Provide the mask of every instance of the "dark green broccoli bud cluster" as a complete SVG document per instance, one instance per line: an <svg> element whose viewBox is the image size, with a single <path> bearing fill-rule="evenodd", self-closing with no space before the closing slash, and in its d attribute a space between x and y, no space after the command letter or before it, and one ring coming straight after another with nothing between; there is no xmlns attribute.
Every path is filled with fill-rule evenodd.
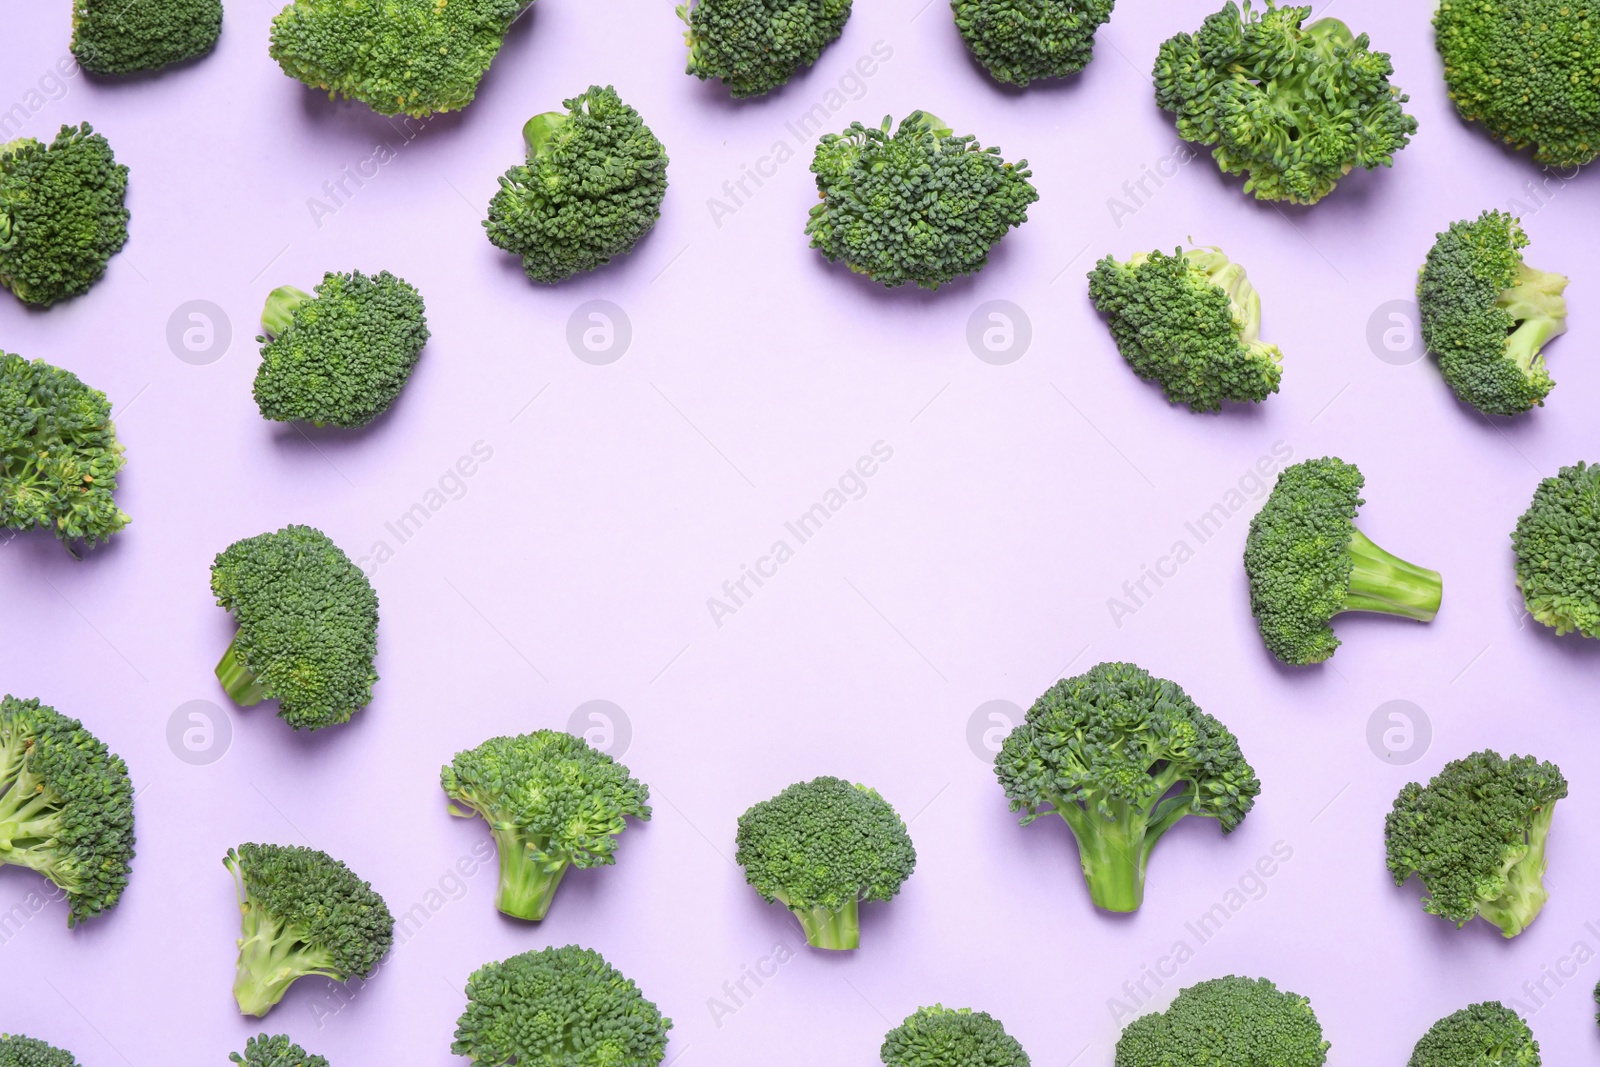
<svg viewBox="0 0 1600 1067"><path fill-rule="evenodd" d="M763 95L787 83L799 69L813 65L825 47L839 37L851 11L851 0L694 0L676 7L677 14L686 24L685 40L689 48L688 73L703 80L719 78L735 98Z"/></svg>
<svg viewBox="0 0 1600 1067"><path fill-rule="evenodd" d="M1519 519L1511 538L1516 560L1516 580L1531 616L1560 634L1576 631L1590 638L1600 638L1600 467L1581 462L1561 469L1557 477L1541 481L1526 512Z"/></svg>
<svg viewBox="0 0 1600 1067"><path fill-rule="evenodd" d="M1437 237L1420 272L1418 292L1422 334L1426 348L1438 358L1440 371L1459 399L1487 414L1511 416L1541 405L1553 386L1541 349L1567 330L1566 277L1527 267L1521 251L1530 241L1516 218L1504 212L1488 210L1475 221L1457 221Z"/></svg>
<svg viewBox="0 0 1600 1067"><path fill-rule="evenodd" d="M1169 399L1198 412L1215 412L1226 402L1260 402L1280 388L1282 355L1278 347L1260 341L1260 298L1243 270L1218 248L1178 250L1169 256L1159 251L1136 254L1126 264L1105 256L1089 274L1090 294L1098 310L1104 314L1120 352L1142 380L1158 382Z"/></svg>
<svg viewBox="0 0 1600 1067"><path fill-rule="evenodd" d="M999 1020L984 1012L975 1012L970 1009L947 1009L936 1005L919 1009L885 1037L879 1056L885 1067L1029 1067L1031 1060L1018 1041L1008 1034Z"/></svg>
<svg viewBox="0 0 1600 1067"><path fill-rule="evenodd" d="M1417 1043L1408 1063L1408 1067L1541 1067L1539 1046L1526 1022L1514 1011L1497 1001L1474 1004L1437 1021Z"/></svg>
<svg viewBox="0 0 1600 1067"><path fill-rule="evenodd" d="M127 886L134 852L134 793L126 763L80 723L33 699L23 700L8 695L0 700L0 863L21 866L40 873L67 894L69 927L76 925L114 906Z"/></svg>
<svg viewBox="0 0 1600 1067"><path fill-rule="evenodd" d="M1407 145L1418 124L1401 106L1410 99L1389 83L1393 68L1388 53L1370 51L1368 35L1355 36L1344 22L1328 17L1306 26L1310 6L1279 6L1271 0L1258 12L1229 0L1222 10L1208 17L1197 34L1179 33L1161 46L1154 70L1157 104L1176 116L1178 131L1185 140L1213 146L1213 156L1224 173L1246 175L1244 190L1261 200L1313 204L1332 192L1339 180L1358 166L1368 170L1392 165L1393 155Z"/></svg>
<svg viewBox="0 0 1600 1067"><path fill-rule="evenodd" d="M956 24L973 57L998 81L1025 87L1034 79L1062 78L1078 73L1091 62L1096 31L1111 18L1115 0L951 0Z"/></svg>
<svg viewBox="0 0 1600 1067"><path fill-rule="evenodd" d="M211 52L222 29L223 9L221 0L162 0L158 3L136 0L74 0L72 53L82 68L96 74L123 74L154 70Z"/></svg>
<svg viewBox="0 0 1600 1067"><path fill-rule="evenodd" d="M570 867L589 868L613 864L618 835L626 828L625 816L649 820L648 786L630 776L629 769L575 735L553 730L540 730L530 734L492 738L473 749L460 752L441 771L441 786L451 800L450 813L465 817L482 816L492 828L501 864L496 907L514 917L535 921L544 919L564 874Z"/></svg>
<svg viewBox="0 0 1600 1067"><path fill-rule="evenodd" d="M217 677L235 703L248 707L269 698L279 700L279 717L296 729L317 729L349 721L355 711L369 704L377 674L373 665L377 643L378 598L366 576L327 535L311 527L296 525L236 542L215 558L211 576L212 590L219 605L232 612L240 629L216 668Z"/></svg>
<svg viewBox="0 0 1600 1067"><path fill-rule="evenodd" d="M520 1064L560 1067L653 1067L662 1062L672 1021L662 1016L654 1003L644 997L635 983L607 963L599 953L573 945L528 952L482 967L470 976L466 991L469 1002L459 1020L451 1051L485 1067L509 1067Z"/></svg>
<svg viewBox="0 0 1600 1067"><path fill-rule="evenodd" d="M1244 555L1253 613L1266 646L1281 661L1294 665L1318 664L1332 656L1340 643L1329 622L1337 615L1349 611L1373 612L1429 622L1436 616L1443 596L1440 573L1410 563L1381 549L1355 526L1364 479L1358 467L1331 456L1297 463L1281 471L1270 497L1251 522Z"/></svg>
<svg viewBox="0 0 1600 1067"><path fill-rule="evenodd" d="M1279 989L1269 980L1229 976L1198 983L1181 991L1166 1010L1133 1020L1123 1031L1115 1050L1115 1067L1196 1067L1214 1065L1230 1067L1323 1067L1330 1046L1307 998Z"/></svg>
<svg viewBox="0 0 1600 1067"><path fill-rule="evenodd" d="M330 1067L325 1057L311 1055L285 1035L268 1036L264 1033L248 1040L243 1055L237 1052L230 1053L229 1061L248 1067Z"/></svg>
<svg viewBox="0 0 1600 1067"><path fill-rule="evenodd" d="M116 162L109 142L85 123L77 127L63 126L49 146L28 137L0 145L0 284L26 303L44 306L86 292L103 275L108 260L127 243L129 212L125 205L129 168Z"/></svg>
<svg viewBox="0 0 1600 1067"><path fill-rule="evenodd" d="M247 843L229 851L223 863L234 875L242 919L234 994L243 1015L264 1016L300 977L319 976L340 982L369 977L393 947L394 918L382 897L343 863L318 850L305 847Z"/></svg>
<svg viewBox="0 0 1600 1067"><path fill-rule="evenodd" d="M582 95L562 102L566 111L545 112L529 120L523 130L528 159L505 173L484 222L491 243L520 257L530 279L551 284L600 266L628 252L656 224L668 185L666 150L633 108L623 103L613 88L592 86Z"/></svg>
<svg viewBox="0 0 1600 1067"><path fill-rule="evenodd" d="M1479 915L1509 938L1521 933L1536 918L1549 895L1542 881L1546 866L1546 846L1555 803L1568 795L1568 784L1557 766L1525 755L1506 759L1490 749L1450 762L1425 786L1411 782L1400 791L1385 822L1387 865L1398 887L1417 874L1428 892L1422 909L1463 926Z"/></svg>
<svg viewBox="0 0 1600 1067"><path fill-rule="evenodd" d="M767 902L782 902L801 923L810 946L825 949L855 949L860 943L859 903L892 900L916 866L917 853L902 818L876 790L831 776L790 785L776 796L753 806L738 819L736 862L743 867L747 881Z"/></svg>
<svg viewBox="0 0 1600 1067"><path fill-rule="evenodd" d="M78 1062L70 1052L50 1045L42 1041L20 1035L0 1034L0 1067L79 1067Z"/></svg>
<svg viewBox="0 0 1600 1067"><path fill-rule="evenodd" d="M1142 904L1148 860L1157 841L1184 816L1197 815L1216 819L1225 834L1233 831L1252 808L1261 786L1232 733L1214 717L1202 711L1180 686L1128 663L1101 663L1079 676L1059 681L1033 704L1023 721L1008 735L995 759L995 772L1014 812L1021 811L1024 826L1052 812L1062 817L1075 836L1092 903L1111 912L1133 912Z"/></svg>

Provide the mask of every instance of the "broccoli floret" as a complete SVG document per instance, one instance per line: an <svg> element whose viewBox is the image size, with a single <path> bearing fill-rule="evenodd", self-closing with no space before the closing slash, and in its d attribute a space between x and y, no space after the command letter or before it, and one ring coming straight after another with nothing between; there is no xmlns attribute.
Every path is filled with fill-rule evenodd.
<svg viewBox="0 0 1600 1067"><path fill-rule="evenodd" d="M1355 526L1364 479L1358 467L1335 457L1324 457L1295 464L1282 470L1270 497L1251 522L1244 553L1253 613L1266 646L1279 660L1292 665L1309 665L1327 660L1341 643L1329 623L1335 615L1350 611L1374 612L1428 622L1436 616L1443 596L1440 573L1407 562L1378 547Z"/></svg>
<svg viewBox="0 0 1600 1067"><path fill-rule="evenodd" d="M1062 817L1075 836L1092 903L1111 912L1133 912L1141 906L1149 857L1160 837L1186 815L1216 818L1224 833L1231 833L1250 811L1261 786L1231 731L1199 708L1180 686L1128 663L1101 663L1079 676L1059 681L1033 704L1023 721L1008 735L995 759L995 772L1014 812L1021 811L1024 826L1052 812Z"/></svg>
<svg viewBox="0 0 1600 1067"><path fill-rule="evenodd" d="M1520 251L1530 243L1518 220L1504 212L1488 210L1475 221L1458 221L1438 236L1420 273L1418 292L1422 334L1427 349L1438 357L1441 373L1460 399L1487 414L1511 416L1542 405L1553 385L1541 349L1567 330L1566 276L1528 268Z"/></svg>
<svg viewBox="0 0 1600 1067"><path fill-rule="evenodd" d="M827 260L844 262L850 269L892 288L911 281L928 290L984 267L990 250L1009 230L1026 222L1028 206L1038 199L1025 159L1013 165L1003 160L997 147L980 149L973 136L956 136L934 116L915 110L890 135L891 118L887 115L878 129L855 122L842 134L826 134L820 139L811 168L816 177L821 203L812 207L805 231Z"/></svg>
<svg viewBox="0 0 1600 1067"><path fill-rule="evenodd" d="M50 1045L42 1041L24 1036L0 1034L0 1067L79 1067L78 1062L70 1052Z"/></svg>
<svg viewBox="0 0 1600 1067"><path fill-rule="evenodd" d="M1539 1046L1527 1024L1518 1014L1498 1001L1474 1004L1437 1021L1417 1043L1407 1067L1541 1067Z"/></svg>
<svg viewBox="0 0 1600 1067"><path fill-rule="evenodd" d="M1574 466L1561 468L1557 477L1541 481L1527 510L1519 519L1511 538L1516 560L1516 580L1531 616L1560 634L1576 631L1590 638L1600 638L1600 467L1581 462Z"/></svg>
<svg viewBox="0 0 1600 1067"><path fill-rule="evenodd" d="M765 901L783 903L800 922L810 945L823 949L856 949L860 942L859 903L892 899L915 868L917 853L902 818L876 790L833 777L820 777L791 785L776 796L751 807L738 820L736 861L743 867L747 881Z"/></svg>
<svg viewBox="0 0 1600 1067"><path fill-rule="evenodd" d="M579 737L553 730L540 730L527 735L495 737L470 750L458 752L451 763L441 768L441 786L452 801L450 813L463 817L482 816L491 826L501 862L496 907L509 916L535 921L544 919L564 874L573 866L583 869L613 864L618 835L626 828L625 815L647 821L651 815L648 786L631 777L627 768Z"/></svg>
<svg viewBox="0 0 1600 1067"><path fill-rule="evenodd" d="M696 0L676 7L677 14L686 24L685 40L689 48L688 73L703 80L719 78L735 98L763 95L787 83L799 69L813 65L825 47L839 37L851 11L851 0Z"/></svg>
<svg viewBox="0 0 1600 1067"><path fill-rule="evenodd" d="M230 1053L229 1061L248 1067L330 1067L325 1057L311 1055L285 1035L268 1036L264 1033L248 1040L243 1055L237 1052Z"/></svg>
<svg viewBox="0 0 1600 1067"><path fill-rule="evenodd" d="M218 604L233 613L240 628L216 668L217 677L235 703L248 707L267 699L279 700L279 717L296 729L314 730L349 721L353 713L369 703L378 676L374 668L379 601L366 576L324 533L311 527L296 525L236 542L215 558L210 582Z"/></svg>
<svg viewBox="0 0 1600 1067"><path fill-rule="evenodd" d="M1279 989L1269 980L1229 976L1198 983L1181 991L1166 1011L1136 1018L1124 1029L1115 1049L1115 1067L1160 1067L1214 1065L1233 1067L1323 1067L1330 1046L1307 998Z"/></svg>
<svg viewBox="0 0 1600 1067"><path fill-rule="evenodd" d="M1026 87L1033 79L1063 78L1078 73L1091 62L1096 31L1111 18L1115 0L951 0L956 24L973 57L999 82Z"/></svg>
<svg viewBox="0 0 1600 1067"><path fill-rule="evenodd" d="M222 0L74 0L72 54L83 68L96 74L123 74L154 70L210 52L220 36L223 17Z"/></svg>
<svg viewBox="0 0 1600 1067"><path fill-rule="evenodd" d="M523 130L528 159L505 173L484 222L491 244L519 256L530 279L551 284L600 266L628 252L656 224L667 188L668 158L664 148L633 108L623 103L612 87L591 86L583 95L562 101L566 111L547 112L528 120Z"/></svg>
<svg viewBox="0 0 1600 1067"><path fill-rule="evenodd" d="M1357 166L1370 170L1392 165L1394 153L1406 147L1418 123L1401 108L1410 99L1389 83L1393 70L1388 53L1370 51L1368 35L1355 36L1346 24L1332 17L1303 26L1312 9L1307 6L1279 6L1272 0L1259 13L1229 0L1222 10L1208 17L1197 34L1179 33L1161 46L1154 70L1157 104L1176 116L1178 132L1185 140L1213 146L1213 156L1224 173L1247 175L1244 190L1261 200L1314 204L1333 191L1338 181Z"/></svg>
<svg viewBox="0 0 1600 1067"><path fill-rule="evenodd" d="M77 127L63 126L49 146L28 137L0 145L0 283L25 303L45 306L86 292L103 275L108 260L125 246L130 215L125 203L129 168L116 162L109 142L85 123Z"/></svg>
<svg viewBox="0 0 1600 1067"><path fill-rule="evenodd" d="M389 409L403 390L429 338L423 299L413 286L386 271L371 275L327 272L313 295L288 285L271 292L264 307L261 361L252 390L264 418L354 428L365 426Z"/></svg>
<svg viewBox="0 0 1600 1067"><path fill-rule="evenodd" d="M343 863L318 850L305 847L247 843L229 850L223 862L234 876L243 921L234 992L242 1014L263 1017L301 976L322 976L338 982L371 976L392 947L394 920L382 897Z"/></svg>
<svg viewBox="0 0 1600 1067"><path fill-rule="evenodd" d="M569 945L528 952L482 967L470 976L466 991L469 1002L459 1020L451 1051L485 1067L538 1063L542 1067L650 1067L662 1062L672 1021L662 1016L654 1003L644 997L636 984L611 966L595 951Z"/></svg>
<svg viewBox="0 0 1600 1067"><path fill-rule="evenodd" d="M1527 756L1513 756L1509 761L1490 749L1450 762L1425 786L1411 782L1400 791L1385 822L1387 864L1397 886L1418 874L1427 892L1422 909L1465 927L1477 915L1499 928L1507 938L1520 934L1535 919L1549 895L1542 882L1546 866L1546 843L1556 802L1568 795L1568 785L1558 766Z"/></svg>
<svg viewBox="0 0 1600 1067"><path fill-rule="evenodd" d="M1260 341L1260 300L1243 267L1232 262L1219 248L1178 250L1169 256L1159 251L1136 254L1126 264L1105 256L1089 274L1090 294L1098 310L1105 314L1120 352L1141 379L1158 382L1169 399L1198 412L1217 412L1225 401L1260 402L1279 389L1282 356L1278 347Z"/></svg>
<svg viewBox="0 0 1600 1067"><path fill-rule="evenodd" d="M985 1012L975 1012L970 1009L947 1009L936 1005L919 1009L885 1037L879 1056L885 1067L1029 1067L1030 1059L1020 1044L1006 1032L1001 1022Z"/></svg>

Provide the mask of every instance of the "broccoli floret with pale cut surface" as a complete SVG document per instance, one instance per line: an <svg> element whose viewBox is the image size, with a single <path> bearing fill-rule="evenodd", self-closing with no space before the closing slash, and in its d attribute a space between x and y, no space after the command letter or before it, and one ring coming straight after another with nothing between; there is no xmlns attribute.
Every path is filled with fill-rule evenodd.
<svg viewBox="0 0 1600 1067"><path fill-rule="evenodd" d="M1018 1041L1007 1033L1000 1021L987 1013L968 1009L947 1009L937 1005L919 1009L886 1035L879 1055L885 1067L1029 1067L1030 1059Z"/></svg>
<svg viewBox="0 0 1600 1067"><path fill-rule="evenodd" d="M221 0L74 0L72 53L81 66L92 73L118 75L157 69L210 52L217 43L222 28L223 8Z"/></svg>
<svg viewBox="0 0 1600 1067"><path fill-rule="evenodd" d="M269 1036L264 1033L248 1040L243 1054L236 1052L230 1053L229 1060L244 1067L329 1067L328 1061L323 1057L309 1054L286 1035Z"/></svg>
<svg viewBox="0 0 1600 1067"><path fill-rule="evenodd" d="M1516 562L1516 579L1528 610L1536 620L1562 634L1575 631L1591 638L1600 638L1600 467L1581 462L1573 466L1561 468L1557 477L1541 481L1528 508L1520 518L1511 536Z"/></svg>
<svg viewBox="0 0 1600 1067"><path fill-rule="evenodd" d="M1199 983L1181 991L1165 1011L1145 1015L1127 1024L1116 1046L1114 1067L1323 1067L1330 1047L1308 998L1278 989L1270 980L1228 976Z"/></svg>
<svg viewBox="0 0 1600 1067"><path fill-rule="evenodd" d="M0 1067L79 1067L78 1062L70 1052L50 1045L43 1041L20 1035L0 1034Z"/></svg>
<svg viewBox="0 0 1600 1067"><path fill-rule="evenodd" d="M44 306L84 293L102 276L109 260L126 244L130 214L126 206L128 167L117 163L109 142L85 123L77 127L63 126L49 145L28 137L0 144L0 284L26 303Z"/></svg>
<svg viewBox="0 0 1600 1067"><path fill-rule="evenodd" d="M1539 1046L1526 1022L1514 1011L1497 1001L1474 1004L1437 1021L1417 1042L1407 1067L1541 1067Z"/></svg>
<svg viewBox="0 0 1600 1067"><path fill-rule="evenodd" d="M1062 78L1078 73L1091 62L1096 31L1111 18L1115 0L952 0L955 22L972 55L996 81L1024 87L1036 79Z"/></svg>
<svg viewBox="0 0 1600 1067"><path fill-rule="evenodd" d="M824 48L839 37L851 13L851 0L692 0L675 8L686 26L685 39L689 49L687 73L704 80L719 79L736 98L764 95L786 84L800 69L814 65Z"/></svg>

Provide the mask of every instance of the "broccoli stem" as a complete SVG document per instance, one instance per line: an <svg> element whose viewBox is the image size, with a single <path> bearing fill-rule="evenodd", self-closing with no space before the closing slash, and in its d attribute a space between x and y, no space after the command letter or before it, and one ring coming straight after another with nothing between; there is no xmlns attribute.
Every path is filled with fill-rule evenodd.
<svg viewBox="0 0 1600 1067"><path fill-rule="evenodd" d="M1342 611L1366 611L1400 616L1427 623L1436 617L1442 598L1442 580L1439 573L1410 563L1385 551L1356 529L1352 535L1349 548L1353 561L1349 591Z"/></svg>
<svg viewBox="0 0 1600 1067"><path fill-rule="evenodd" d="M806 908L791 907L791 912L801 923L809 945L816 948L831 950L847 950L859 948L860 939L859 916L859 901L853 898L841 907L836 909L821 906Z"/></svg>
<svg viewBox="0 0 1600 1067"><path fill-rule="evenodd" d="M1535 920L1549 896L1542 880L1546 869L1546 844L1553 814L1553 803L1538 810L1529 827L1527 849L1509 863L1505 871L1506 889L1498 898L1480 903L1478 911L1485 919L1501 929L1505 937L1510 938L1520 934Z"/></svg>
<svg viewBox="0 0 1600 1067"><path fill-rule="evenodd" d="M1503 293L1497 302L1498 307L1510 313L1516 324L1507 341L1507 353L1525 373L1529 371L1545 344L1566 332L1568 308L1563 294L1569 279L1563 275L1537 270L1519 263L1515 284Z"/></svg>
<svg viewBox="0 0 1600 1067"><path fill-rule="evenodd" d="M71 875L70 865L64 864L58 839L62 830L61 809L54 794L44 789L44 782L24 771L18 774L14 783L0 798L0 863L21 866L45 875L69 892L74 892L78 881Z"/></svg>
<svg viewBox="0 0 1600 1067"><path fill-rule="evenodd" d="M525 123L523 130L527 158L531 163L549 143L558 129L570 119L568 113L563 111L553 111L536 115Z"/></svg>
<svg viewBox="0 0 1600 1067"><path fill-rule="evenodd" d="M214 670L216 676L233 701L241 706L252 706L265 699L266 693L258 678L247 668L236 652L237 635Z"/></svg>
<svg viewBox="0 0 1600 1067"><path fill-rule="evenodd" d="M311 295L293 286L282 286L272 291L269 295L262 314L262 324L265 331L269 336L275 337L281 334L291 323L296 309L302 304L312 299Z"/></svg>
<svg viewBox="0 0 1600 1067"><path fill-rule="evenodd" d="M539 921L545 918L561 881L571 863L563 861L552 870L546 868L546 861L533 859L530 841L516 830L495 828L493 832L497 845L500 870L496 906L503 914L530 921Z"/></svg>
<svg viewBox="0 0 1600 1067"><path fill-rule="evenodd" d="M1109 816L1104 816L1075 802L1064 802L1055 806L1071 829L1078 845L1080 861L1093 905L1104 910L1119 913L1136 912L1142 903L1148 858L1155 839L1178 818L1170 817L1153 837L1148 834L1143 812L1121 801L1107 802Z"/></svg>
<svg viewBox="0 0 1600 1067"><path fill-rule="evenodd" d="M333 969L333 959L327 952L305 944L258 906L246 901L241 904L243 935L238 942L239 950L234 993L242 1014L259 1017L263 1016L282 999L292 983L301 977L319 975L341 982L346 977Z"/></svg>

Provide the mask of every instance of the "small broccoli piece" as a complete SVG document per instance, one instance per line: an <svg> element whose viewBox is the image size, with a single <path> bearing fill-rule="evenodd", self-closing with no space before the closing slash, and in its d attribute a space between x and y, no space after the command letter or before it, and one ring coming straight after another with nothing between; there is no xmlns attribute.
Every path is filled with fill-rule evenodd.
<svg viewBox="0 0 1600 1067"><path fill-rule="evenodd" d="M491 244L520 257L529 278L550 284L596 268L628 252L656 224L667 188L667 156L664 148L634 109L623 103L612 87L591 86L583 95L562 101L566 111L547 112L528 120L523 129L528 159L505 173L484 222Z"/></svg>
<svg viewBox="0 0 1600 1067"><path fill-rule="evenodd" d="M1498 1001L1474 1004L1437 1021L1417 1043L1407 1067L1541 1067L1539 1046L1527 1024L1518 1014Z"/></svg>
<svg viewBox="0 0 1600 1067"><path fill-rule="evenodd" d="M1281 472L1270 497L1251 522L1244 555L1253 613L1268 649L1285 664L1308 665L1328 660L1340 643L1330 624L1332 617L1347 611L1373 612L1429 622L1436 616L1443 596L1440 573L1407 562L1378 547L1355 526L1364 479L1357 467L1332 456L1292 464Z"/></svg>
<svg viewBox="0 0 1600 1067"><path fill-rule="evenodd" d="M76 127L62 126L54 141L47 146L29 137L0 144L0 283L25 303L48 306L60 300L85 293L103 275L108 260L126 244L130 214L125 205L129 168L116 163L110 144L86 123Z"/></svg>
<svg viewBox="0 0 1600 1067"><path fill-rule="evenodd" d="M1427 892L1422 909L1464 926L1478 915L1499 928L1508 939L1520 933L1535 919L1549 895L1542 882L1546 866L1545 850L1555 803L1568 795L1568 784L1556 765L1529 756L1506 759L1490 749L1450 762L1425 786L1411 782L1400 791L1385 822L1387 864L1397 886L1418 874Z"/></svg>
<svg viewBox="0 0 1600 1067"><path fill-rule="evenodd" d="M1116 1044L1115 1067L1161 1067L1213 1065L1232 1067L1323 1067L1330 1046L1307 998L1279 989L1269 980L1229 976L1198 983L1181 991L1166 1011L1145 1015L1130 1022Z"/></svg>
<svg viewBox="0 0 1600 1067"><path fill-rule="evenodd" d="M1557 477L1541 481L1527 510L1519 519L1511 538L1516 560L1516 580L1531 616L1560 634L1576 631L1590 638L1600 638L1600 467L1580 461L1577 465L1561 468Z"/></svg>
<svg viewBox="0 0 1600 1067"><path fill-rule="evenodd" d="M463 817L482 816L491 826L501 861L497 908L508 916L535 921L544 919L564 874L572 865L583 869L613 864L618 835L626 828L625 815L647 821L651 815L648 786L631 777L627 768L579 737L553 730L540 730L527 735L494 737L473 749L460 752L441 771L441 786L451 800L450 813Z"/></svg>
<svg viewBox="0 0 1600 1067"><path fill-rule="evenodd" d="M264 1033L248 1040L243 1055L237 1052L230 1053L229 1061L248 1067L330 1067L325 1057L311 1055L285 1035L268 1036Z"/></svg>
<svg viewBox="0 0 1600 1067"><path fill-rule="evenodd" d="M787 83L797 71L816 62L824 48L839 37L851 12L851 0L695 0L679 5L675 11L688 27L684 37L690 53L686 72L703 80L719 78L735 98L763 95Z"/></svg>
<svg viewBox="0 0 1600 1067"><path fill-rule="evenodd" d="M975 1012L970 1009L947 1009L936 1005L919 1009L886 1035L880 1054L884 1067L1029 1067L1031 1060L1020 1044L1006 1032L1001 1022L985 1012Z"/></svg>
<svg viewBox="0 0 1600 1067"><path fill-rule="evenodd" d="M1176 116L1178 132L1185 140L1213 146L1213 156L1224 173L1246 175L1244 190L1261 200L1314 204L1333 191L1338 181L1358 166L1368 170L1393 164L1393 155L1407 145L1418 124L1401 106L1410 99L1389 83L1393 70L1388 53L1370 51L1368 35L1355 36L1346 24L1332 17L1303 26L1312 9L1308 6L1279 6L1272 0L1258 13L1231 0L1220 11L1208 17L1197 34L1180 33L1162 44L1154 69L1157 104Z"/></svg>
<svg viewBox="0 0 1600 1067"><path fill-rule="evenodd" d="M240 628L216 668L217 677L235 703L248 707L267 699L279 700L279 717L296 729L314 730L350 721L353 713L369 703L378 676L372 665L376 654L378 599L365 575L324 533L311 527L292 525L279 531L237 541L214 559L210 584L219 605L233 613Z"/></svg>
<svg viewBox="0 0 1600 1067"><path fill-rule="evenodd" d="M644 997L636 984L607 963L599 953L573 945L528 952L482 967L470 976L466 991L468 1003L459 1021L451 1051L485 1067L538 1063L542 1067L654 1067L663 1060L672 1020L663 1017L654 1003Z"/></svg>
<svg viewBox="0 0 1600 1067"><path fill-rule="evenodd" d="M42 1041L20 1035L0 1034L0 1067L79 1067L78 1062L70 1052L50 1045Z"/></svg>
<svg viewBox="0 0 1600 1067"><path fill-rule="evenodd" d="M736 861L744 868L746 879L764 900L783 903L800 922L810 945L822 949L856 949L860 944L859 902L892 900L915 867L917 854L902 818L876 790L831 776L791 785L776 796L751 807L738 821Z"/></svg>
<svg viewBox="0 0 1600 1067"><path fill-rule="evenodd" d="M1115 0L951 0L957 27L974 58L999 82L1025 87L1034 79L1062 78L1078 73L1091 62L1096 31L1111 18Z"/></svg>
<svg viewBox="0 0 1600 1067"><path fill-rule="evenodd" d="M222 0L142 0L75 0L73 10L73 35L71 50L79 65L92 73L113 75L149 71L211 52L220 35L223 17Z"/></svg>

